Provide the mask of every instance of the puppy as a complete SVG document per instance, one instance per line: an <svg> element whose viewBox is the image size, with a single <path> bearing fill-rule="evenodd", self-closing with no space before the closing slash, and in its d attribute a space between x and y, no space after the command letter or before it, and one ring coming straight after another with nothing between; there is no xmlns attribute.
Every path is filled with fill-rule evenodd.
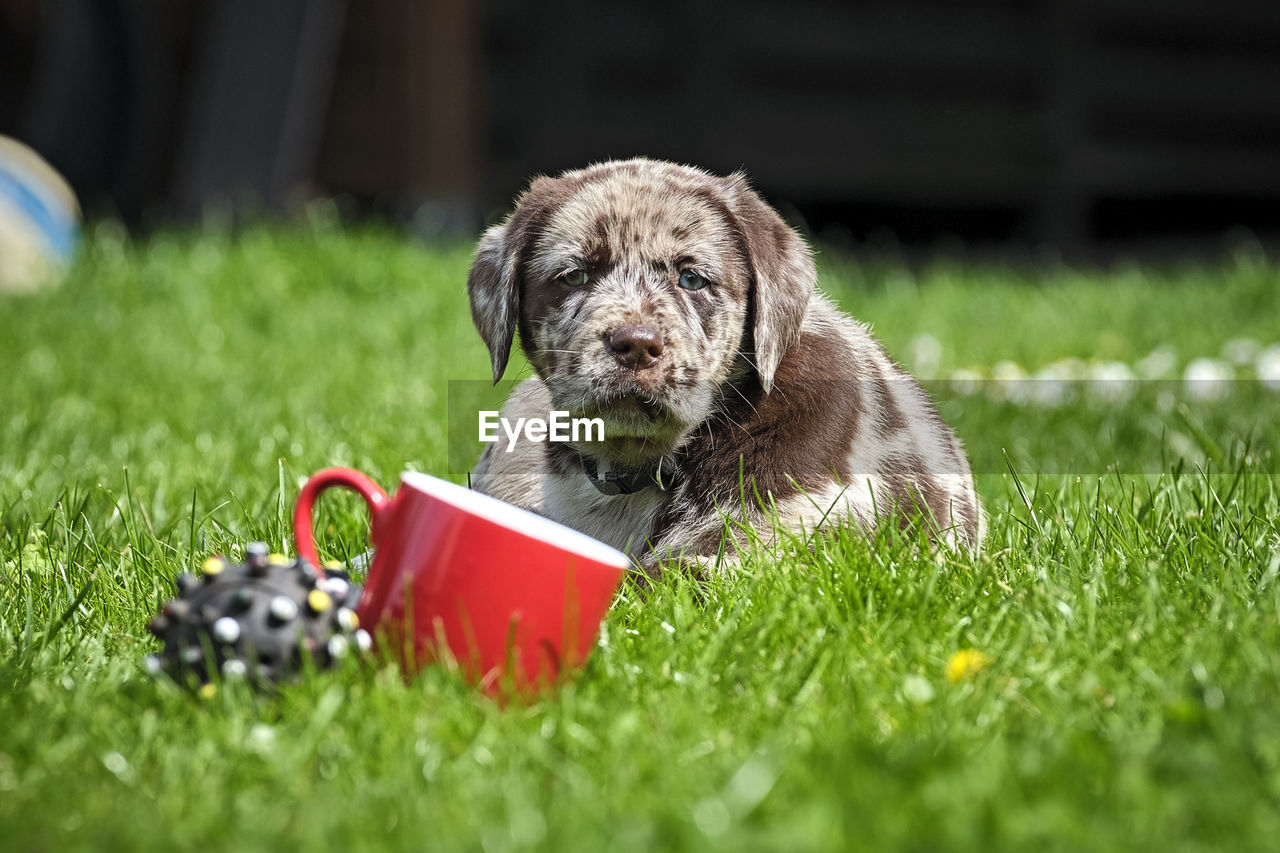
<svg viewBox="0 0 1280 853"><path fill-rule="evenodd" d="M625 551L648 569L676 556L705 562L721 552L725 531L778 522L798 532L841 522L869 528L885 517L923 514L935 539L976 548L986 524L964 450L919 386L887 356L865 326L844 315L816 289L816 270L805 242L736 174L726 177L667 162L633 158L534 180L507 219L483 234L467 281L473 320L491 355L495 384L506 370L515 332L537 377L521 382L505 404L503 418L546 417L551 409L603 421L603 440L488 444L472 477L476 489L554 519Z"/></svg>

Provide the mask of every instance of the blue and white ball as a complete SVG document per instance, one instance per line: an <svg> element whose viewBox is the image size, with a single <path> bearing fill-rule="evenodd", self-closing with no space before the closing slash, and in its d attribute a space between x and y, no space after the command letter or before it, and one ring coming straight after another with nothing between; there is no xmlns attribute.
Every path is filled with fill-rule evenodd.
<svg viewBox="0 0 1280 853"><path fill-rule="evenodd" d="M9 137L0 136L0 293L26 291L57 282L71 262L80 234L81 212L74 193L64 178L31 148Z"/></svg>

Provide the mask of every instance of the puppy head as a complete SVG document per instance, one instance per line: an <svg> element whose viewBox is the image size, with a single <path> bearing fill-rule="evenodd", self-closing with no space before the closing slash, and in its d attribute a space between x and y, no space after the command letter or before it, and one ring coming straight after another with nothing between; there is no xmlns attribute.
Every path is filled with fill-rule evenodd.
<svg viewBox="0 0 1280 853"><path fill-rule="evenodd" d="M753 370L767 393L781 357L797 339L816 277L808 250L798 235L750 189L742 175L720 178L690 167L641 159L606 163L553 178L536 178L505 222L488 230L480 242L468 281L473 319L491 354L495 383L505 370L516 328L526 356L550 390L555 406L581 416L604 418L606 443L589 449L632 464L670 452L681 437L711 414L723 384Z"/></svg>

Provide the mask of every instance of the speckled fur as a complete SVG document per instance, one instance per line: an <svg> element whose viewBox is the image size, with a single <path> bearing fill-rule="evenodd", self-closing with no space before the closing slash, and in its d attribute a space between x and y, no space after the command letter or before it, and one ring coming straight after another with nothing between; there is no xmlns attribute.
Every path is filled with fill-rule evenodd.
<svg viewBox="0 0 1280 853"><path fill-rule="evenodd" d="M704 558L721 550L725 515L760 526L769 516L759 503L741 495L758 493L783 524L798 531L843 522L869 527L886 517L925 513L938 540L975 548L984 535L985 518L963 449L919 386L887 356L865 327L842 313L816 290L816 272L806 245L738 174L723 178L686 166L637 158L534 180L508 219L483 235L468 282L473 318L491 353L495 382L505 370L515 332L538 377L521 383L504 406L504 418L543 416L552 408L605 419L606 442L568 446L520 441L512 453L490 444L472 476L476 488L554 519L627 551L647 566L674 555ZM574 451L615 465L642 466L661 458L671 469L672 488L617 496L600 495L583 473ZM665 346L656 367L627 368L611 355L606 341L613 329L629 324L649 326L660 333ZM676 284L683 270L694 270L711 284L689 292ZM573 268L589 272L586 286L570 286L560 277Z"/></svg>

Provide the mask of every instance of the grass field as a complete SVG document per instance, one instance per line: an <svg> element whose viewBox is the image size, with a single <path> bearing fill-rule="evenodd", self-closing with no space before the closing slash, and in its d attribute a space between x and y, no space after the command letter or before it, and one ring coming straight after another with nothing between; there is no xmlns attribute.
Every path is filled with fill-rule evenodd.
<svg viewBox="0 0 1280 853"><path fill-rule="evenodd" d="M179 572L258 538L288 548L287 516L301 477L326 464L354 464L389 486L401 470L446 471L447 381L484 378L488 360L468 318L463 285L469 249L427 249L382 231L342 231L319 222L308 228L159 236L135 245L100 227L62 288L0 303L0 849L12 850L123 849L990 849L1275 849L1280 833L1280 505L1276 482L1280 395L1248 380L1228 384L1218 401L1186 399L1181 381L1144 382L1120 402L1088 396L1051 409L931 385L974 457L992 526L982 555L934 558L909 539L836 535L797 555L754 554L739 573L698 584L671 578L641 597L626 585L579 679L529 706L501 708L438 667L405 684L392 669L345 668L263 697L231 688L206 701L145 675L141 658L155 647L144 626ZM1240 337L1274 345L1280 337L1280 266L1247 252L1211 266L1029 274L954 265L917 271L824 258L824 287L875 327L894 355L912 367L921 334L936 340L937 373L1014 362L1029 372L1067 358L1135 363L1158 347L1172 347L1179 367ZM353 498L327 501L319 526L324 551L341 559L363 549L364 511Z"/></svg>

